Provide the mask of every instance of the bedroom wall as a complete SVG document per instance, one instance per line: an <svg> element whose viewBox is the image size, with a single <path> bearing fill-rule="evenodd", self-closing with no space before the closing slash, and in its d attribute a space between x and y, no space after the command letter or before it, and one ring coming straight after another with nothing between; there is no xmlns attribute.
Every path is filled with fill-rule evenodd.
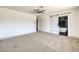
<svg viewBox="0 0 79 59"><path fill-rule="evenodd" d="M63 12L67 12L71 12L71 14L65 14L68 15L68 36L70 37L74 37L79 38L79 25L78 27L79 23L79 8L75 8L75 9L64 11ZM49 32L51 33L51 27L50 14L49 15L45 16L47 15L40 16L41 19L39 19L40 23L40 27L42 28L39 28L40 31ZM58 14L56 13L51 14L53 15ZM57 13L63 13L61 12L60 12ZM63 16L65 15L60 15ZM43 24L42 22L43 20ZM45 24L44 25L44 23L45 23Z"/></svg>
<svg viewBox="0 0 79 59"><path fill-rule="evenodd" d="M36 16L30 14L24 13L17 11L12 10L4 8L0 8L0 39L2 39L15 36L26 34L34 32L36 32L36 22L35 24L36 20Z"/></svg>
<svg viewBox="0 0 79 59"><path fill-rule="evenodd" d="M40 15L38 19L39 21L39 25L38 28L39 26L39 31L48 32L50 32L50 19L49 15Z"/></svg>
<svg viewBox="0 0 79 59"><path fill-rule="evenodd" d="M79 25L78 27L79 23L79 8L75 8L77 9L72 10L72 12L69 16L69 21L68 19L69 25L68 23L69 29L68 27L69 31L69 36L74 37L75 37L79 38Z"/></svg>

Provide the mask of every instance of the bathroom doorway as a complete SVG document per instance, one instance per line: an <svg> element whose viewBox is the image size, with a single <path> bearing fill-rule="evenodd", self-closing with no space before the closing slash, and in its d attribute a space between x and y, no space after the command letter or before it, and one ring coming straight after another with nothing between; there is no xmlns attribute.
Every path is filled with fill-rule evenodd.
<svg viewBox="0 0 79 59"><path fill-rule="evenodd" d="M60 16L58 19L59 32L59 35L63 35L68 36L68 16Z"/></svg>

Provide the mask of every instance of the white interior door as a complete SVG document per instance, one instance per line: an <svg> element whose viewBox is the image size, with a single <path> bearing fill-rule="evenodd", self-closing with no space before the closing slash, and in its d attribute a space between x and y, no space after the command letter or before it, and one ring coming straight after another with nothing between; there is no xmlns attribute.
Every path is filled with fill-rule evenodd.
<svg viewBox="0 0 79 59"><path fill-rule="evenodd" d="M52 16L51 19L51 32L55 34L59 34L59 30L58 21L58 16Z"/></svg>

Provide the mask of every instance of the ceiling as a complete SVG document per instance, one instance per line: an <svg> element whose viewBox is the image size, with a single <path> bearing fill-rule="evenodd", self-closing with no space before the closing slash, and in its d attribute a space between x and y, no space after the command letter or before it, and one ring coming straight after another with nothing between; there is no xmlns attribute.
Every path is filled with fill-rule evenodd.
<svg viewBox="0 0 79 59"><path fill-rule="evenodd" d="M71 9L77 7L75 6L43 6L42 10L43 9L47 11L45 11L46 14L53 13L65 10ZM40 6L1 6L4 8L12 9L18 11L24 12L27 13L31 13L32 14L34 9L38 8Z"/></svg>

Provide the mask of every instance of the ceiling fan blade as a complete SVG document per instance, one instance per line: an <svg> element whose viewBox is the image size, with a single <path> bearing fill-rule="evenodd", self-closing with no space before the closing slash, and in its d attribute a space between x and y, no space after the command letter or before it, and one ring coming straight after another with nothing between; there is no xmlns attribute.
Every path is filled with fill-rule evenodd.
<svg viewBox="0 0 79 59"><path fill-rule="evenodd" d="M46 10L42 10L42 12L44 11Z"/></svg>
<svg viewBox="0 0 79 59"><path fill-rule="evenodd" d="M40 13L42 13L46 10L41 10Z"/></svg>
<svg viewBox="0 0 79 59"><path fill-rule="evenodd" d="M35 9L34 10L35 12L39 12Z"/></svg>

